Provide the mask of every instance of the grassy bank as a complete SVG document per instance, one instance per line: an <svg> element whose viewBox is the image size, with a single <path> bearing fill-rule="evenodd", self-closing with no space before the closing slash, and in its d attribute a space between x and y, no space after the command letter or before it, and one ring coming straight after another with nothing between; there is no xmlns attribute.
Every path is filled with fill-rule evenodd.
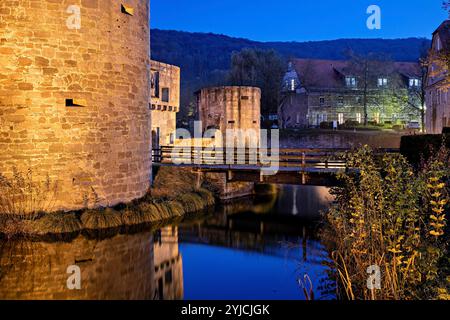
<svg viewBox="0 0 450 320"><path fill-rule="evenodd" d="M8 238L20 236L40 236L69 234L74 235L85 232L89 233L127 227L133 227L157 223L182 217L188 214L195 213L215 204L214 193L205 188L195 188L196 176L186 170L175 168L160 168L153 187L145 197L128 204L123 204L110 208L99 208L73 212L58 212L54 213L36 212L27 215L21 214L0 214L0 235Z"/></svg>

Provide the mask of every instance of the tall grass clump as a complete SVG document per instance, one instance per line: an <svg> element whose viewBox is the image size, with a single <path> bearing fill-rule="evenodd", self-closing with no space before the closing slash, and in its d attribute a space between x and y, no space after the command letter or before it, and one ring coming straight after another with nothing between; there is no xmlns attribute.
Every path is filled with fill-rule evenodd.
<svg viewBox="0 0 450 320"><path fill-rule="evenodd" d="M444 265L448 266L447 247L448 234L445 215L449 201L448 185L449 173L449 153L444 147L416 171L401 154L389 154L378 159L368 146L344 155L348 167L359 169L351 172L347 172L339 174L340 186L331 189L336 200L326 215L328 226L321 235L331 242L332 253L331 255L338 285L338 297L345 299L369 299L373 300L402 299L429 299L446 297L449 283ZM381 273L381 288L368 287L368 270L369 266L379 266Z"/></svg>
<svg viewBox="0 0 450 320"><path fill-rule="evenodd" d="M55 204L57 184L52 182L47 174L45 181L35 181L33 175L32 169L28 169L26 173L18 171L17 168L13 168L12 177L7 177L0 173L0 214L4 214L13 217L25 219L36 218L40 213L52 211Z"/></svg>
<svg viewBox="0 0 450 320"><path fill-rule="evenodd" d="M26 222L26 229L27 233L34 235L40 236L54 234L72 234L81 232L83 227L81 222L78 218L75 213L67 213L59 212L57 213L50 213L44 215L38 219Z"/></svg>
<svg viewBox="0 0 450 320"><path fill-rule="evenodd" d="M122 226L122 216L119 212L114 210L110 208L103 209L93 210L88 210L82 213L81 218L81 222L84 229L89 230L100 230L105 229L118 228Z"/></svg>

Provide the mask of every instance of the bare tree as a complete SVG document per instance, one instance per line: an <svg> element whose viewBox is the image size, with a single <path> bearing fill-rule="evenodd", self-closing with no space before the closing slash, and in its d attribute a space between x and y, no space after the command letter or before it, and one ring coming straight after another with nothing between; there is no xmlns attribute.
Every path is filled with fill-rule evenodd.
<svg viewBox="0 0 450 320"><path fill-rule="evenodd" d="M371 53L366 55L356 55L351 52L349 62L349 68L347 73L351 74L357 78L357 88L362 97L362 101L364 116L364 125L368 126L369 107L374 106L384 106L388 100L392 105L393 101L392 96L388 86L377 86L379 77L383 75L387 77L393 73L393 62L381 55L376 55Z"/></svg>
<svg viewBox="0 0 450 320"><path fill-rule="evenodd" d="M231 61L231 69L229 73L228 82L231 85L246 86L253 86L261 88L262 93L261 102L261 107L263 114L273 113L277 111L280 99L279 87L285 70L285 63L281 57L273 50L269 50L251 49L247 48L233 54Z"/></svg>
<svg viewBox="0 0 450 320"><path fill-rule="evenodd" d="M428 69L426 61L421 59L420 64L421 73L420 78L420 86L411 88L409 94L408 98L406 101L408 107L419 112L421 119L421 127L423 131L425 127L426 98L426 90L425 92L426 85L426 81L427 69Z"/></svg>
<svg viewBox="0 0 450 320"><path fill-rule="evenodd" d="M394 92L394 96L397 101L401 104L405 106L403 111L406 112L411 111L411 110L420 114L421 124L422 131L425 129L426 98L426 79L428 71L429 62L428 55L428 49L426 44L423 45L418 63L420 67L420 74L418 74L419 86L414 85L409 88L406 94L396 91Z"/></svg>

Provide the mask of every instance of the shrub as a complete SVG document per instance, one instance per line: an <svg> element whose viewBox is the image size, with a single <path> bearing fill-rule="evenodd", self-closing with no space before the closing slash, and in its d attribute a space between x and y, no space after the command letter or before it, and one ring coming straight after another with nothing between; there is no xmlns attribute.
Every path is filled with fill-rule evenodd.
<svg viewBox="0 0 450 320"><path fill-rule="evenodd" d="M418 167L422 161L426 161L439 150L442 145L444 145L448 148L450 148L450 134L445 135L416 135L404 136L401 138L401 142L400 151L402 155L406 157L413 166Z"/></svg>
<svg viewBox="0 0 450 320"><path fill-rule="evenodd" d="M416 172L403 156L390 154L385 156L381 160L377 160L369 146L344 155L348 167L359 168L358 172L349 172L338 175L342 185L331 190L336 200L326 216L329 227L321 235L333 241L332 259L338 278L340 296L349 299L399 299L434 298L438 296L439 282L446 276L439 272L439 262L447 256L444 235L446 223L444 212L449 202L448 188L444 182L449 176L448 150L444 148ZM379 266L382 273L381 290L368 289L367 285L368 277L367 268L373 265Z"/></svg>
<svg viewBox="0 0 450 320"><path fill-rule="evenodd" d="M332 129L333 127L333 123L331 122L321 122L320 125L320 129Z"/></svg>
<svg viewBox="0 0 450 320"><path fill-rule="evenodd" d="M346 129L352 129L356 128L360 126L359 122L351 120L347 120L342 126L341 124L341 128Z"/></svg>

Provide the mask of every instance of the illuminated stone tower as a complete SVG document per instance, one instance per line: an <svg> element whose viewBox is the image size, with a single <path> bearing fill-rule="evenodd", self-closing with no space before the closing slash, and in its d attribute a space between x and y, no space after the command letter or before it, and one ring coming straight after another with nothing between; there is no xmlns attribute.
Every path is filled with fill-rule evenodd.
<svg viewBox="0 0 450 320"><path fill-rule="evenodd" d="M142 197L149 187L151 168L151 136L149 103L150 75L149 0L74 0L70 1L52 0L17 0L0 2L0 173L10 177L14 166L23 172L31 167L35 180L44 180L48 173L50 180L58 182L58 190L52 210L69 210L83 208L86 204L86 198L95 193L96 205L112 205ZM92 200L88 205L93 206Z"/></svg>
<svg viewBox="0 0 450 320"><path fill-rule="evenodd" d="M231 86L225 87L204 88L197 93L199 118L202 122L202 130L217 129L221 131L223 135L229 130L254 130L258 137L260 129L260 109L261 89L254 87L248 87Z"/></svg>

